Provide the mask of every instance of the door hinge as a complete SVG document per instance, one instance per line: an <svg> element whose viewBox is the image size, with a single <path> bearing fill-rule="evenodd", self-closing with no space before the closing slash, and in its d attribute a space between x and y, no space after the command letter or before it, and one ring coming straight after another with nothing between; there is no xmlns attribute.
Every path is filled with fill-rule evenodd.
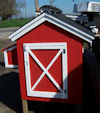
<svg viewBox="0 0 100 113"><path fill-rule="evenodd" d="M64 55L66 52L66 50L64 48L63 51Z"/></svg>
<svg viewBox="0 0 100 113"><path fill-rule="evenodd" d="M64 93L66 93L66 90L64 90Z"/></svg>

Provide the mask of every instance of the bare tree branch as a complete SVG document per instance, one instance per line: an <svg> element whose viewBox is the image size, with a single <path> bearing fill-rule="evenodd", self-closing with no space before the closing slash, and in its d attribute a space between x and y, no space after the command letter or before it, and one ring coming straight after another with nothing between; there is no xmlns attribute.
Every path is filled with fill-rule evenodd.
<svg viewBox="0 0 100 113"><path fill-rule="evenodd" d="M18 8L17 9L17 4L15 0L0 0L0 18L1 16L2 20L5 20L12 17L12 15L14 15L20 12Z"/></svg>

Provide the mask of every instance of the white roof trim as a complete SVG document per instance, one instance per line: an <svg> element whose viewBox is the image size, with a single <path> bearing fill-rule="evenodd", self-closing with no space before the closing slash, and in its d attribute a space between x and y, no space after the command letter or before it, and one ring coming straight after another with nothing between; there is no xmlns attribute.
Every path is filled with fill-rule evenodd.
<svg viewBox="0 0 100 113"><path fill-rule="evenodd" d="M9 36L9 40L10 39L20 32L24 30L28 27L35 23L36 22L44 16L46 15L44 14L41 15L31 21L20 28Z"/></svg>
<svg viewBox="0 0 100 113"><path fill-rule="evenodd" d="M11 51L16 48L16 45L15 45L11 47L6 49L3 51L4 55L5 67L8 68L18 68L18 65L10 64L9 65L7 52Z"/></svg>
<svg viewBox="0 0 100 113"><path fill-rule="evenodd" d="M39 25L44 22L47 21L65 30L77 36L90 43L92 43L92 40L94 40L94 37L75 27L66 22L63 21L47 13L44 13L42 14L33 20L22 27L15 32L10 35L9 38L10 39L13 41L17 40L19 38L25 34Z"/></svg>
<svg viewBox="0 0 100 113"><path fill-rule="evenodd" d="M57 18L55 18L49 14L47 15L51 18L52 18L57 21L69 27L70 28L71 28L79 32L84 34L84 35L88 36L92 39L93 39L95 38L90 35L81 30L80 30L77 28L71 25L66 22L64 22L61 20Z"/></svg>

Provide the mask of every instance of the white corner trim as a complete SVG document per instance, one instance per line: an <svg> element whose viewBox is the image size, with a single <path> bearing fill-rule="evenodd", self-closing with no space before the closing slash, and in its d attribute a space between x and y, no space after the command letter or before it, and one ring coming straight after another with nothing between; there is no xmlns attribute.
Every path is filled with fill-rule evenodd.
<svg viewBox="0 0 100 113"><path fill-rule="evenodd" d="M4 57L5 67L8 68L18 68L18 65L13 65L8 63L8 57L7 52L12 50L16 48L16 44L15 46L13 46L5 50L4 50L3 54L4 52Z"/></svg>
<svg viewBox="0 0 100 113"><path fill-rule="evenodd" d="M25 72L26 80L27 96L36 97L48 98L52 98L67 99L68 97L68 85L67 81L68 75L67 68L68 70L67 63L67 43L25 43L23 44L24 58ZM55 61L56 61L60 54L62 54L62 68L63 72L62 70L63 86L63 90L60 86L48 71L51 67ZM44 66L32 51L31 53L31 50L53 50L51 49L55 50L54 49L60 50L58 52L54 57L46 68ZM34 91L35 87L37 86L44 76L48 76L48 79L50 79L54 85L60 92L55 92L39 91ZM31 86L31 79L30 70L29 55L31 55L31 56L43 71L43 72L32 87Z"/></svg>
<svg viewBox="0 0 100 113"><path fill-rule="evenodd" d="M84 53L84 47L82 47L82 53Z"/></svg>

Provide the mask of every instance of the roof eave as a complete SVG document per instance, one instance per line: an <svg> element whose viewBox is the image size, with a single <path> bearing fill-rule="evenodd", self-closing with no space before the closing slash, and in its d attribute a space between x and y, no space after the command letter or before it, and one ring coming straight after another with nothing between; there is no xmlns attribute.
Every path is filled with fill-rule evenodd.
<svg viewBox="0 0 100 113"><path fill-rule="evenodd" d="M63 21L53 16L52 15L45 12L45 13L42 14L27 24L25 25L21 28L9 36L9 40L10 39L13 41L17 40L19 38L25 34L39 25L44 22L47 21L65 30L77 36L90 43L92 42L93 39L94 41L94 36L90 35L79 29L71 25L70 24Z"/></svg>

